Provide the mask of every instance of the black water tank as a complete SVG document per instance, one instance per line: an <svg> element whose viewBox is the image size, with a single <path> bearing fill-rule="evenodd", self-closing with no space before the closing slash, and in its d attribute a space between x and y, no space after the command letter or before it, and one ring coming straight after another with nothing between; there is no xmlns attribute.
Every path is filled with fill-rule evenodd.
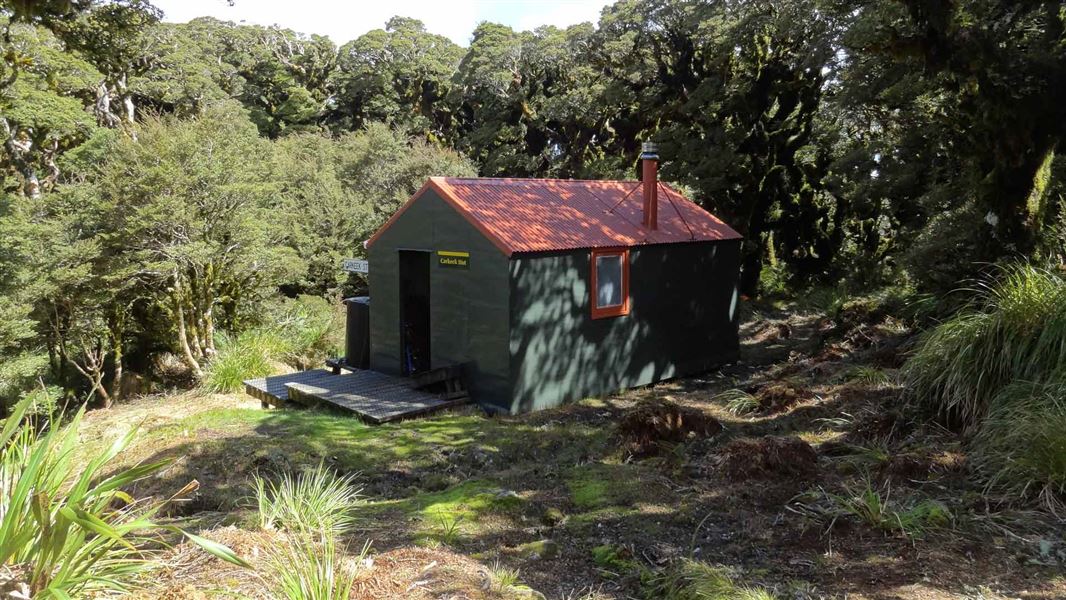
<svg viewBox="0 0 1066 600"><path fill-rule="evenodd" d="M347 306L346 331L346 354L345 361L348 366L360 369L369 369L370 342L369 323L370 300L368 296L348 298L344 301Z"/></svg>

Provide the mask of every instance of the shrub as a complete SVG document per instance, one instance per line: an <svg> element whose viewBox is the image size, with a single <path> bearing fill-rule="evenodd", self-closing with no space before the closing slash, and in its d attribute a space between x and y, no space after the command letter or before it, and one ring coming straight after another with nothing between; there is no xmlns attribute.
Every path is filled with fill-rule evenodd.
<svg viewBox="0 0 1066 600"><path fill-rule="evenodd" d="M1066 372L1066 282L1057 274L1028 265L1003 268L997 279L981 286L970 305L926 335L904 367L903 376L912 396L952 423L965 427L973 427L987 414L993 397L1014 381L1044 382L1054 372Z"/></svg>
<svg viewBox="0 0 1066 600"><path fill-rule="evenodd" d="M986 475L990 485L1018 495L1039 494L1052 502L1055 495L1066 496L1066 417L1066 377L1057 377L1055 381L1044 383L1018 382L1003 389L993 400L993 408L987 419L982 423L974 440L974 461L978 469Z"/></svg>
<svg viewBox="0 0 1066 600"><path fill-rule="evenodd" d="M344 331L342 312L339 306L321 297L304 295L297 298L287 300L269 311L268 317L269 321L268 327L283 344L283 348L273 356L297 368L305 368L311 365L320 364L327 358L343 353Z"/></svg>
<svg viewBox="0 0 1066 600"><path fill-rule="evenodd" d="M0 562L24 579L14 586L34 598L66 598L94 594L103 595L125 591L133 575L150 564L141 548L150 543L157 544L160 531L179 532L211 553L231 563L248 566L226 547L172 527L158 526L151 519L165 503L136 501L121 489L155 473L167 464L160 461L110 473L111 462L133 441L134 429L85 462L74 458L82 448L77 435L84 408L66 425L57 419L34 428L22 422L33 401L26 398L16 405L0 433Z"/></svg>
<svg viewBox="0 0 1066 600"><path fill-rule="evenodd" d="M287 300L279 306L269 310L264 320L269 324L243 331L238 335L218 334L217 339L218 352L208 363L202 385L207 391L224 393L240 391L244 380L268 376L276 372L275 363L282 362L296 368L304 368L323 363L327 357L341 353L338 344L343 342L343 325L334 317L338 314L326 299L309 296L302 296L295 300Z"/></svg>
<svg viewBox="0 0 1066 600"><path fill-rule="evenodd" d="M355 510L362 504L361 489L354 487L355 475L338 476L320 464L316 468L307 470L296 476L289 474L282 476L277 484L268 481L258 475L254 477L257 504L259 510L260 526L265 529L286 529L290 531L328 531L337 535L351 531L356 523Z"/></svg>
<svg viewBox="0 0 1066 600"><path fill-rule="evenodd" d="M491 589L495 592L501 594L520 587L520 570L513 569L503 566L498 560L493 563L488 572L491 583Z"/></svg>

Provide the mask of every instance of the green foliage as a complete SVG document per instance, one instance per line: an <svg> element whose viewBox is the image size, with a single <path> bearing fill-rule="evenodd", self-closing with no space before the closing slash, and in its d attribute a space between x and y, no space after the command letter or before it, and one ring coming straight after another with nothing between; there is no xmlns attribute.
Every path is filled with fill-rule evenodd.
<svg viewBox="0 0 1066 600"><path fill-rule="evenodd" d="M326 358L343 354L344 329L343 309L341 305L315 296L301 296L293 300L286 299L279 308L278 312L270 316L269 320L274 331L284 339L286 347L282 356L285 361L293 366L302 367L314 364L322 364Z"/></svg>
<svg viewBox="0 0 1066 600"><path fill-rule="evenodd" d="M336 138L308 134L287 136L275 143L274 166L281 190L276 209L283 241L294 249L309 267L297 290L316 294L333 294L344 288L349 276L340 270L343 258L364 257L364 250L359 242L368 238L431 176L467 176L475 174L473 166L453 152L429 143L409 139L402 133L380 124L370 124L365 129Z"/></svg>
<svg viewBox="0 0 1066 600"><path fill-rule="evenodd" d="M266 567L265 578L275 597L293 600L342 600L350 597L352 587L369 548L368 543L358 555L350 556L338 539L353 530L357 523L356 511L363 503L360 489L355 487L355 475L339 476L321 463L297 475L284 474L275 483L259 475L254 475L254 487L260 527L269 530L281 530L279 543L267 547L265 559Z"/></svg>
<svg viewBox="0 0 1066 600"><path fill-rule="evenodd" d="M835 494L820 490L801 495L794 500L790 508L796 512L812 517L825 523L827 530L832 529L841 518L849 518L889 534L898 534L910 538L920 537L932 530L951 527L955 515L940 501L929 499L916 500L911 498L901 502L892 498L891 488L877 489L867 477L860 485L848 487L843 494Z"/></svg>
<svg viewBox="0 0 1066 600"><path fill-rule="evenodd" d="M296 368L308 368L322 364L326 358L342 354L344 328L341 313L327 300L312 295L272 302L258 319L264 324L248 329L236 335L217 333L216 338L217 352L208 360L204 373L203 387L210 392L234 392L243 389L243 381L274 374L280 362Z"/></svg>
<svg viewBox="0 0 1066 600"><path fill-rule="evenodd" d="M975 464L986 476L990 487L1021 496L1040 496L1053 505L1055 498L1066 496L1066 436L1062 435L1066 424L1066 378L1060 373L1043 383L1019 381L1004 387L993 399L991 412L981 423L973 443Z"/></svg>
<svg viewBox="0 0 1066 600"><path fill-rule="evenodd" d="M205 390L218 393L236 392L242 390L245 380L273 375L276 371L273 359L287 347L272 331L251 330L235 337L222 333L218 334L216 354L209 360L205 370L202 385Z"/></svg>
<svg viewBox="0 0 1066 600"><path fill-rule="evenodd" d="M841 381L854 382L871 386L881 386L886 385L892 382L892 376L884 370L870 365L860 365L849 368L839 375Z"/></svg>
<svg viewBox="0 0 1066 600"><path fill-rule="evenodd" d="M440 543L453 546L459 542L463 535L475 530L487 515L512 513L522 506L522 498L509 494L504 494L497 488L487 487L483 481L468 481L440 492L422 494L417 500L407 507L410 512L425 524L421 532L422 540L432 545Z"/></svg>
<svg viewBox="0 0 1066 600"><path fill-rule="evenodd" d="M145 546L157 543L160 529L151 519L163 505L158 501L136 501L122 490L162 469L166 463L147 463L124 469L114 469L112 463L134 439L135 429L119 437L113 444L83 461L76 451L79 446L78 429L84 410L79 411L68 424L58 420L39 428L22 422L33 401L27 398L15 406L0 432L0 504L0 564L14 565L32 597L64 599L91 593L108 593L126 590L133 575L149 566ZM186 533L187 538L224 560L244 565L228 548Z"/></svg>
<svg viewBox="0 0 1066 600"><path fill-rule="evenodd" d="M716 395L713 399L720 402L725 402L727 410L735 415L747 415L756 412L760 407L760 402L755 396L741 389L731 389Z"/></svg>
<svg viewBox="0 0 1066 600"><path fill-rule="evenodd" d="M374 122L388 123L419 137L445 141L451 136L453 127L451 112L444 101L452 87L451 80L464 50L443 36L428 33L421 21L394 16L386 25L386 29L375 29L344 45L339 49L336 69L330 75L330 85L338 91L339 100L329 116L330 120L349 130L358 130Z"/></svg>
<svg viewBox="0 0 1066 600"><path fill-rule="evenodd" d="M447 546L455 546L460 538L462 531L460 527L464 516L443 510L439 510L434 516L435 528L433 536L436 541Z"/></svg>
<svg viewBox="0 0 1066 600"><path fill-rule="evenodd" d="M260 526L264 529L284 529L295 532L313 532L328 531L335 535L342 535L351 531L356 526L356 511L362 503L361 489L355 487L356 476L352 475L339 476L320 463L316 468L307 470L297 475L285 474L275 483L258 475L254 477L255 493L259 514Z"/></svg>
<svg viewBox="0 0 1066 600"><path fill-rule="evenodd" d="M359 574L362 562L370 546L365 546L361 554L348 556L334 534L318 532L293 532L283 536L279 543L268 546L265 553L265 578L272 591L271 597L289 600L346 600L352 597L352 588Z"/></svg>
<svg viewBox="0 0 1066 600"><path fill-rule="evenodd" d="M689 559L683 559L669 568L656 583L662 598L666 600L774 600L777 596L763 588L739 586L735 581L735 575L728 569Z"/></svg>
<svg viewBox="0 0 1066 600"><path fill-rule="evenodd" d="M610 544L593 547L591 554L596 565L615 574L624 574L639 570L641 567L640 563L635 560L629 550L623 547Z"/></svg>
<svg viewBox="0 0 1066 600"><path fill-rule="evenodd" d="M640 468L631 464L616 464L597 462L572 468L567 475L567 485L571 494L571 499L575 506L585 510L630 506L639 499L643 498L647 490L648 481L641 479L646 476Z"/></svg>
<svg viewBox="0 0 1066 600"><path fill-rule="evenodd" d="M920 402L942 416L967 427L975 426L987 414L995 396L1007 386L1016 381L1045 382L1054 374L1066 371L1066 280L1054 272L1024 264L1002 268L995 277L978 287L968 307L935 328L925 336L903 369L904 381L910 393Z"/></svg>
<svg viewBox="0 0 1066 600"><path fill-rule="evenodd" d="M504 593L520 586L520 570L504 567L499 561L495 561L489 570L493 590L498 593Z"/></svg>
<svg viewBox="0 0 1066 600"><path fill-rule="evenodd" d="M1066 165L1061 158L1063 86L1052 85L1066 64L1060 37L1066 15L1054 1L967 0L926 9L918 2L788 0L776 3L619 0L604 8L597 23L519 31L496 23L479 24L467 49L427 31L420 21L398 17L338 49L325 37L202 18L183 24L161 23L159 11L143 0L9 3L0 8L0 183L5 191L34 201L0 204L0 395L14 397L41 378L77 396L118 397L124 364L142 365L145 353L174 352L198 378L215 352L214 331L259 328L262 302L282 294L330 297L365 292L366 280L340 270L342 258L363 256L363 242L431 175L632 178L641 140L659 141L664 179L677 184L744 234L742 293L786 296L802 289L835 291L806 295L837 315L849 312L844 294L880 286L918 293L939 292L1003 257L1038 257L1060 265L1066 256ZM285 360L300 367L321 359L326 344L304 339Z"/></svg>

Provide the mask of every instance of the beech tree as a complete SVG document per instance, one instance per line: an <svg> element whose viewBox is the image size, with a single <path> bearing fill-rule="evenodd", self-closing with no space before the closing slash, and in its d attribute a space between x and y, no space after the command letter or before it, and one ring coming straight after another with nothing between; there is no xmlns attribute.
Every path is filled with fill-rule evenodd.
<svg viewBox="0 0 1066 600"><path fill-rule="evenodd" d="M269 178L270 148L240 108L228 103L210 109L199 119L151 118L140 125L138 139L119 139L95 183L102 198L111 206L111 229L115 234L109 245L118 262L116 273L138 283L139 294L149 303L149 308L171 324L172 345L198 377L203 362L215 352L215 333L220 321L227 325L275 291L280 282L298 277L304 268L292 249L282 245L270 203L277 190Z"/></svg>

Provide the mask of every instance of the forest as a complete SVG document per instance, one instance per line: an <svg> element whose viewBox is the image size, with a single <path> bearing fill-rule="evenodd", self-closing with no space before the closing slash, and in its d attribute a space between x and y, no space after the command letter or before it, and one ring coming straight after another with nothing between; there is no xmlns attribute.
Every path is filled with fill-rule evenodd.
<svg viewBox="0 0 1066 600"><path fill-rule="evenodd" d="M426 31L422 23L400 17L338 48L328 38L201 18L180 26L160 22L160 12L145 2L34 3L5 5L2 124L4 137L3 272L2 395L10 400L39 379L104 403L121 394L124 365L143 373L152 354L171 351L197 373L215 348L215 327L231 331L248 325L264 302L302 294L329 297L358 287L339 270L342 258L360 256L364 240L431 174L571 178L634 178L641 140L660 143L664 176L745 235L742 292L750 297L829 287L858 291L888 286L941 295L995 263L1027 256L1061 264L1064 240L1063 167L1056 151L1065 119L1060 5L976 2L933 10L923 3L801 2L619 2L607 8L599 23L521 33L487 22L475 29L468 49Z"/></svg>
<svg viewBox="0 0 1066 600"><path fill-rule="evenodd" d="M15 532L62 494L59 484L33 501L14 474L42 447L76 443L66 428L18 426L48 419L103 428L110 410L169 394L215 397L240 390L242 380L283 369L318 366L344 343L339 299L366 291L366 280L341 268L345 258L364 258L368 238L432 175L637 180L641 142L658 143L663 178L744 235L739 288L747 307L742 336L787 350L762 364L769 376L745 374L714 394L722 419L739 418L771 431L762 419L788 403L828 397L817 385L868 385L879 416L901 413L936 448L962 448L973 460L958 480L975 491L969 506L1007 506L1033 518L1015 532L1037 556L1027 564L1062 566L1066 465L1066 158L1057 145L1066 139L1066 4L1050 0L779 0L620 0L604 7L598 22L525 31L483 21L463 47L403 15L341 45L326 37L202 17L176 25L147 0L0 0L0 403L4 417L0 471L0 563L32 566L32 597L64 598L107 587L105 577L80 579L56 566L127 550L121 532L140 530L164 505L99 521L120 487L150 476L145 463L118 476L104 467L116 456L105 449L80 476L106 488L54 513L102 553L93 557L30 548ZM619 541L575 549L612 583L583 597L741 598L744 590L693 560L650 563ZM906 549L940 521L962 522L961 509L919 498L892 513L888 493L866 478L866 492L787 495L788 514L823 523L862 514ZM574 416L533 452L564 444L562 455L594 456L614 433L585 437L586 427L608 427L600 417ZM425 513L430 539L462 550L451 537L501 501L478 487L449 524ZM632 468L601 459L593 465L560 466L575 507L589 478ZM621 479L643 482L653 469L682 473L685 450L661 455L599 491L607 498ZM239 569L242 539L208 540L180 522L187 539ZM790 378L836 343L840 371L798 386ZM822 590L786 591L771 576L758 597L849 597L827 574ZM1013 587L1052 585L1026 598L1057 598L1066 581L1038 574ZM424 424L397 433L419 457L427 436L446 436ZM470 490L461 473L418 488L439 495ZM372 478L364 488L400 502L380 509L425 512ZM257 477L241 484L280 505L285 488ZM839 407L802 422L804 427L828 427L856 416ZM331 427L312 414L268 426L313 432ZM702 504L679 495L686 542ZM505 422L488 422L504 451L519 451ZM493 582L518 589L518 572L494 563ZM320 466L292 486L326 481L320 454L302 447ZM392 464L347 448L362 471ZM901 442L885 433L883 466L892 463ZM465 436L481 417L463 413L455 426ZM39 459L60 473L74 468L57 455ZM874 368L868 358L885 346L894 358ZM839 460L822 441L807 440L828 460ZM909 597L852 589L853 597ZM541 432L548 425L534 419L514 425ZM290 518L262 513L269 530ZM717 576L715 596L696 589ZM162 499L178 489L145 487ZM982 591L950 598L1001 598Z"/></svg>

